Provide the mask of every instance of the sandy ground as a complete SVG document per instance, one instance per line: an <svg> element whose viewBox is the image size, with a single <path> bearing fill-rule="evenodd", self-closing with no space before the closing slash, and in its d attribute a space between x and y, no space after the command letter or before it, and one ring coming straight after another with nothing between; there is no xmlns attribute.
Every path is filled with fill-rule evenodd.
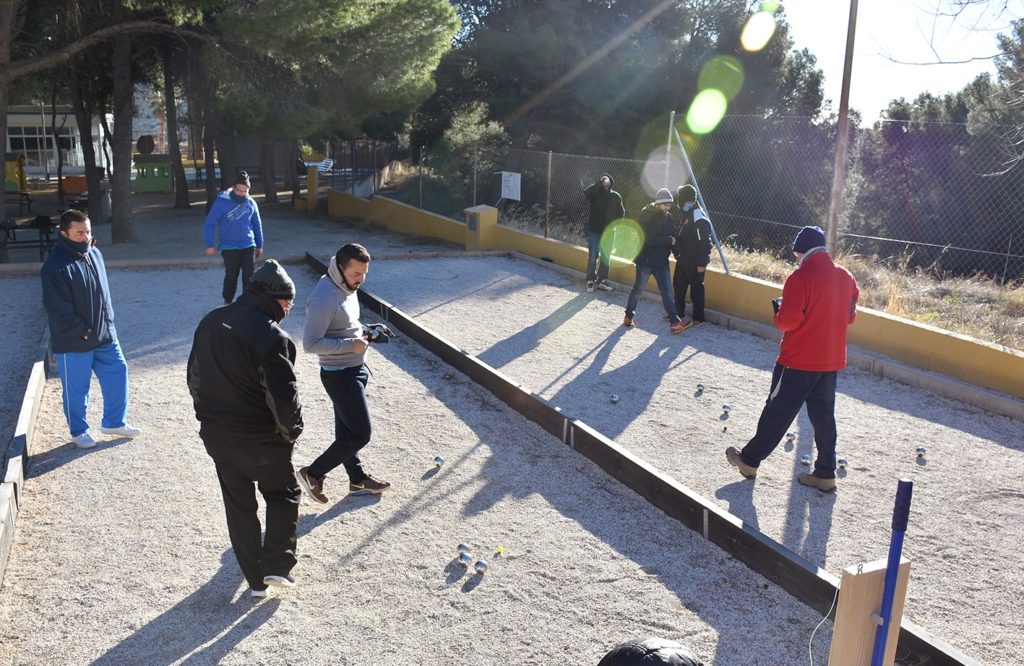
<svg viewBox="0 0 1024 666"><path fill-rule="evenodd" d="M301 507L299 588L259 604L249 600L228 543L214 470L199 441L183 376L193 325L217 299L218 270L111 272L112 289L120 304L119 327L131 374L131 421L148 433L142 439L107 441L88 453L70 447L60 412L58 382L49 381L38 426L44 449L34 457L12 558L0 598L0 663L171 663L520 664L595 663L615 642L653 633L683 641L709 663L801 663L819 616L607 477L602 471L404 338L373 351L371 389L375 436L364 457L370 470L396 484L382 499L344 498L340 479L326 485L332 504ZM298 364L308 426L296 450L296 461L308 462L329 441L333 419L312 356L302 355ZM490 560L490 572L480 577L456 564L456 545L472 543L475 555ZM818 664L826 661L831 630L824 625L813 649ZM293 268L302 295L308 292L315 278L309 270ZM174 308L153 297L165 284L175 284ZM302 328L302 315L285 320L295 336ZM448 460L438 471L431 462L438 453ZM96 419L100 400L89 405Z"/></svg>
<svg viewBox="0 0 1024 666"><path fill-rule="evenodd" d="M148 432L143 440L109 442L84 454L67 445L56 380L50 380L39 424L45 450L35 457L9 571L0 598L0 663L148 662L305 663L593 663L616 641L653 633L683 641L708 663L805 663L809 635L820 617L656 510L444 364L403 338L374 352L370 394L377 432L366 457L371 470L396 483L395 491L378 501L348 497L326 507L303 506L297 592L258 605L241 596L241 577L229 549L212 465L201 449L184 382L184 365L196 321L218 301L219 268L200 270L111 270L118 324L132 374L132 419ZM1024 652L1019 620L1020 514L1024 507L1024 425L854 369L842 374L837 406L841 454L851 461L835 496L797 486L800 456L814 447L805 415L795 425L796 447L780 446L752 483L724 464L724 447L746 443L765 399L775 344L709 324L671 337L655 300L641 302L636 331L620 327L625 290L609 295L581 295L578 280L530 261L493 258L383 259L372 264L367 288L740 517L834 574L849 564L885 557L897 478L913 478L915 490L905 552L913 563L906 616L987 664L1018 664ZM430 243L313 220L309 229L284 215L273 237L285 255L358 237L379 257L439 249ZM299 367L308 426L295 458L304 465L330 440L330 411L312 359L303 355ZM140 225L140 244L109 248L107 258L193 256L195 229ZM493 565L487 576L474 576L454 564L455 545L468 540ZM29 314L38 302L38 280L2 277L12 301ZM0 361L4 373L16 371L25 349L5 344ZM825 664L831 633L827 622L815 638L814 661ZM310 271L294 266L302 300L315 279ZM302 321L298 307L286 326L298 336ZM437 473L429 461L439 453L449 460ZM181 238L161 249L157 232ZM917 445L929 447L924 460L913 455ZM40 327L23 334L33 347ZM327 488L341 499L342 484Z"/></svg>

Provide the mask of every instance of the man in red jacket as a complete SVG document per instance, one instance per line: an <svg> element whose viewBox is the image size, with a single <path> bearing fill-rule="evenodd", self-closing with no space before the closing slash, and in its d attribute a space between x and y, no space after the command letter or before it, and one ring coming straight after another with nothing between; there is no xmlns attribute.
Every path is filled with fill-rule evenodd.
<svg viewBox="0 0 1024 666"><path fill-rule="evenodd" d="M744 477L754 479L761 462L768 457L782 439L804 404L813 427L817 456L812 473L799 475L799 483L827 492L835 491L835 454L837 435L834 413L837 372L846 366L847 327L854 321L859 291L853 276L833 260L826 250L824 233L819 227L803 227L791 247L800 266L785 280L782 298L772 302L775 307L774 323L783 334L778 358L774 369L770 394L760 417L755 435L741 451L731 446L726 451L726 458Z"/></svg>

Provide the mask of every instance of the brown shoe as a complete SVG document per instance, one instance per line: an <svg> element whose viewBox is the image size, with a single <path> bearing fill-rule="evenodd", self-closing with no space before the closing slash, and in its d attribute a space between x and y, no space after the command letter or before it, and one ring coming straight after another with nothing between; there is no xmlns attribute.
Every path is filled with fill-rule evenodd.
<svg viewBox="0 0 1024 666"><path fill-rule="evenodd" d="M749 465L744 462L740 455L740 451L735 447L731 446L726 449L726 456L729 463L738 468L742 476L748 479L754 479L757 475L757 468Z"/></svg>
<svg viewBox="0 0 1024 666"><path fill-rule="evenodd" d="M635 326L633 317L625 316L623 321L623 325L627 328L634 328Z"/></svg>
<svg viewBox="0 0 1024 666"><path fill-rule="evenodd" d="M806 473L798 475L798 482L803 485L816 488L823 492L830 493L835 492L837 488L837 484L835 478L824 478L818 477L811 473Z"/></svg>
<svg viewBox="0 0 1024 666"><path fill-rule="evenodd" d="M670 324L670 334L677 334L693 326L692 322L677 321Z"/></svg>
<svg viewBox="0 0 1024 666"><path fill-rule="evenodd" d="M315 502L324 504L328 502L327 496L323 493L322 488L323 480L327 477L324 477L318 480L309 473L309 466L298 469L296 475L297 481L305 493Z"/></svg>
<svg viewBox="0 0 1024 666"><path fill-rule="evenodd" d="M350 494L355 495L363 495L372 494L377 495L381 494L392 485L388 482L380 480L368 475L361 482L354 482L350 481L349 488Z"/></svg>

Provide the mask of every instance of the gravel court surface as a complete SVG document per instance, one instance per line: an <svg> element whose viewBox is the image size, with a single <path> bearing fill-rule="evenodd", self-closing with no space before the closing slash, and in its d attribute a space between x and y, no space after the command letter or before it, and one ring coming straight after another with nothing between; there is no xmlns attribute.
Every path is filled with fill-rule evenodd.
<svg viewBox="0 0 1024 666"><path fill-rule="evenodd" d="M185 364L195 324L219 300L220 269L112 271L110 277L131 383L130 421L147 433L137 440L111 439L86 452L69 445L56 379L48 381L38 424L42 448L33 458L9 568L0 595L0 663L183 663L510 664L595 663L615 642L652 633L682 641L708 663L804 663L809 635L821 617L657 510L460 374L403 337L372 351L370 397L376 434L364 457L369 470L395 483L394 490L381 498L343 498L342 474L326 482L330 505L302 504L296 590L259 602L250 601L229 547L214 469L199 440L185 381ZM300 353L298 367L307 428L296 449L296 464L307 464L332 438L333 420L314 357ZM477 576L456 564L456 545L462 541L491 563L487 575ZM292 265L301 303L316 279L310 270ZM509 320L495 308L474 324L499 333ZM815 642L815 662L826 662L831 627L824 625ZM384 287L389 263L374 263L368 287ZM296 338L303 324L301 307L285 323ZM90 419L98 422L101 399L92 400ZM439 470L431 462L439 453L448 460ZM433 285L402 275L403 284Z"/></svg>
<svg viewBox="0 0 1024 666"><path fill-rule="evenodd" d="M379 261L372 264L366 287L441 335L585 422L804 557L838 575L846 566L887 556L897 479L911 478L915 485L904 554L913 562L905 616L986 664L1018 664L1024 652L1024 634L1017 619L1023 599L1015 576L1023 563L1019 546L1024 536L1019 516L1024 510L1024 427L1022 423L851 368L840 375L837 401L838 455L849 460L849 469L840 472L839 492L831 496L796 484L802 454L813 454L813 434L805 412L794 425L795 444L782 446L762 465L757 482L744 480L723 458L728 445L743 446L754 431L767 394L777 343L710 324L671 337L658 299L643 299L637 313L638 328L628 332L621 324L628 289L620 287L612 294L584 294L581 280L533 262L510 258L468 258L464 259ZM924 459L914 455L918 445L928 448Z"/></svg>
<svg viewBox="0 0 1024 666"><path fill-rule="evenodd" d="M3 458L3 451L13 436L21 404L35 357L35 353L46 325L46 319L41 300L41 284L38 276L15 276L5 275L0 277L4 292L3 305L0 309L0 329L3 333L3 343L0 348L0 394L3 398L0 402L0 463Z"/></svg>

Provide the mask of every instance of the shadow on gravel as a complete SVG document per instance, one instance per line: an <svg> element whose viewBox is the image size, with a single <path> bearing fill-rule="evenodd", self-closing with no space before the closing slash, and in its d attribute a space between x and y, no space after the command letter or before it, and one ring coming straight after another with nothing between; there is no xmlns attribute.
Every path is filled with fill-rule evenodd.
<svg viewBox="0 0 1024 666"><path fill-rule="evenodd" d="M221 567L209 581L189 596L155 618L93 662L94 664L159 663L206 664L220 662L243 640L265 623L278 609L281 600L272 598L261 601L250 598L247 588L238 598L234 599L242 577L232 550L228 548L221 556Z"/></svg>
<svg viewBox="0 0 1024 666"><path fill-rule="evenodd" d="M105 450L133 442L130 438L121 437L115 439L98 441L97 446L91 449L80 449L70 442L46 451L30 456L27 478L34 478L42 476L64 465L72 462L81 457L100 453Z"/></svg>
<svg viewBox="0 0 1024 666"><path fill-rule="evenodd" d="M582 310L594 298L582 293L564 303L546 317L509 337L494 344L476 357L498 370L513 360L528 353L537 347L542 339L560 327ZM459 298L463 298L466 294L460 294Z"/></svg>

